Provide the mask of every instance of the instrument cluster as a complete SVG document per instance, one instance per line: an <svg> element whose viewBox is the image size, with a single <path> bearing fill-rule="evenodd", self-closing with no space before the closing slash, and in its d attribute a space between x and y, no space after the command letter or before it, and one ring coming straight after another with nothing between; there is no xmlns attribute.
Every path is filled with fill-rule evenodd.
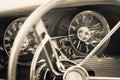
<svg viewBox="0 0 120 80"><path fill-rule="evenodd" d="M47 13L42 19L48 32L52 39L52 41L56 43L58 49L59 49L58 53L59 57L66 58L70 61L67 62L65 61L61 61L65 64L65 66L71 65L69 66L73 65L72 61L80 61L86 57L99 43L109 32L112 27L115 23L110 23L113 21L109 17L108 13L105 13L101 11L94 10L94 8L92 9L87 9L81 10L77 8L68 8L70 9L66 9L54 10ZM30 66L33 56L39 44L39 42L37 34L34 28L32 28L28 33L25 38L21 48L20 47L20 51L18 63L21 66L26 66L24 65ZM4 54L6 53L8 58L9 58L11 49L15 38L19 30L23 24L27 17L21 17L15 19L9 24L4 32L3 40L3 44L2 49L0 45L0 47L1 51L5 50ZM112 44L112 47L118 43L113 40L117 39L119 43L119 39L115 37L119 37L118 33L117 31L117 35L111 39L108 39L102 47L95 53L95 58L92 60L96 60L96 64L99 56L100 58L102 53L102 58L104 55L110 55L107 53L111 53L113 56L114 50L110 50L112 49L111 46ZM43 62L41 66L39 68L38 66L37 73L38 79L41 78L41 79L46 78L50 75L54 80L58 78L52 75L50 71L46 68L46 64L44 64L44 59ZM4 66L7 67L4 63L8 65L7 60L5 63L5 58L0 56L1 57L0 64L1 64L0 67L1 70ZM119 49L117 47L116 49L116 53L117 53ZM93 68L95 64L93 63L91 63ZM100 67L96 69L99 70L102 68ZM119 19L116 19L116 23L117 21ZM105 51L103 50L108 49ZM70 62L71 60L71 63L67 63ZM115 44L112 43L116 42L115 43ZM96 57L97 54L97 59ZM90 61L93 62L95 61ZM44 69L43 71L41 70ZM60 52L60 56L59 54Z"/></svg>
<svg viewBox="0 0 120 80"><path fill-rule="evenodd" d="M50 32L52 37L52 40L55 41L58 47L62 53L63 54L69 59L71 60L80 59L84 58L94 48L105 36L110 30L107 20L99 13L91 10L88 10L80 12L75 15L70 14L66 14L59 19L59 23L54 23L57 24L54 28L53 32ZM35 51L38 46L39 42L37 38L37 35L34 29L34 28L29 31L29 32L26 36L24 40L24 42L20 50L19 61L18 63L23 65L28 64L26 65L30 64L31 61ZM13 42L15 38L18 31L23 24L26 19L26 17L21 17L23 18L19 18L10 23L6 30L4 34L4 40L3 38L4 48L5 50L9 57L10 54L10 51L13 44ZM109 42L109 39L105 44L96 54L101 53L107 46ZM44 19L43 21L45 21ZM65 17L66 16L68 17Z"/></svg>
<svg viewBox="0 0 120 80"><path fill-rule="evenodd" d="M63 53L63 54L67 56L67 58L72 59L70 60L81 59L88 55L97 45L105 36L110 30L109 24L108 23L106 19L99 13L94 11L87 10L85 11L80 12L76 15L70 20L70 17L67 18L66 25L65 22L65 17L62 21L61 19L61 23L59 27L56 27L59 29L54 33L58 35L57 40L57 42L58 46ZM103 52L103 51L107 46L109 44L109 40L107 40L107 41L103 47L98 50L100 51L97 51L96 55L97 55ZM54 37L53 38L54 40Z"/></svg>

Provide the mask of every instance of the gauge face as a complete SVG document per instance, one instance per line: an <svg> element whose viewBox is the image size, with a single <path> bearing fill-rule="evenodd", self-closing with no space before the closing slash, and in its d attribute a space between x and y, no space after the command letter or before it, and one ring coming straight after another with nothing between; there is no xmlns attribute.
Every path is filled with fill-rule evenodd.
<svg viewBox="0 0 120 80"><path fill-rule="evenodd" d="M26 37L25 36L24 41L20 50L20 54L19 58L20 56L19 61L21 63L26 63L30 61L31 61L31 60L33 56L34 52L36 49L38 45L38 41L36 35L34 31L34 29L31 29L28 33ZM24 18L19 18L12 22L8 27L5 32L4 37L4 41L3 39L4 43L4 47L8 55L10 55L10 51L13 44L15 38L20 28L23 24L26 19L26 17L22 17Z"/></svg>
<svg viewBox="0 0 120 80"><path fill-rule="evenodd" d="M80 53L80 55L86 55L101 41L110 30L107 22L104 17L100 14L93 11L84 11L80 13L74 17L70 24L68 32L68 36L71 44L75 51L78 51L76 52ZM102 50L107 46L109 39L104 46L103 47L102 49L101 47Z"/></svg>

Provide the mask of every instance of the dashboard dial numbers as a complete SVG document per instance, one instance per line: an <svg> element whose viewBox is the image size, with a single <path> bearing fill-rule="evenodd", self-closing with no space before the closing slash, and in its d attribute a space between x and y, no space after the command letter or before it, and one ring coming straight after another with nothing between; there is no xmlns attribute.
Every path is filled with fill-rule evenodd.
<svg viewBox="0 0 120 80"><path fill-rule="evenodd" d="M20 50L21 50L20 55L19 62L21 63L25 63L31 61L33 54L36 49L38 44L38 39L37 41L36 35L33 29L31 29L24 39L23 45L22 46ZM7 28L4 35L4 41L3 39L4 43L4 47L8 55L10 55L10 51L13 44L13 43L18 31L19 31L20 28L23 24L26 19L26 17L21 17L23 18L19 18L13 21Z"/></svg>
<svg viewBox="0 0 120 80"><path fill-rule="evenodd" d="M101 41L110 30L107 22L104 17L100 14L96 12L92 11L84 11L75 16L71 22L69 27L68 36L72 46L75 50L76 51L79 53L81 54L79 55L86 55ZM105 48L107 44L106 42L106 45L103 47Z"/></svg>

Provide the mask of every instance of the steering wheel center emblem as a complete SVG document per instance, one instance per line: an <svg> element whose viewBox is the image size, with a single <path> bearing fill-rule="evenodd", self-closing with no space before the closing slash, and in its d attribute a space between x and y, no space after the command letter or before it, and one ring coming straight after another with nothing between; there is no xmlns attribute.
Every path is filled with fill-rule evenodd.
<svg viewBox="0 0 120 80"><path fill-rule="evenodd" d="M85 41L89 40L91 36L91 31L87 28L89 27L80 27L77 32L77 36L81 41Z"/></svg>
<svg viewBox="0 0 120 80"><path fill-rule="evenodd" d="M67 80L83 80L82 76L78 73L76 72L71 72L66 76L67 78ZM76 77L78 78L75 78Z"/></svg>
<svg viewBox="0 0 120 80"><path fill-rule="evenodd" d="M89 76L87 72L83 67L73 66L71 67L69 67L66 71L63 76L63 80L89 80Z"/></svg>

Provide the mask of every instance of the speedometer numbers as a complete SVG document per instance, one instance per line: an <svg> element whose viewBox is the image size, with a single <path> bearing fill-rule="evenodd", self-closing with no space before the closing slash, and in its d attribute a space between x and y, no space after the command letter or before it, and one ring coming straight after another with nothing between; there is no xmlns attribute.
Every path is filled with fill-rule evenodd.
<svg viewBox="0 0 120 80"><path fill-rule="evenodd" d="M104 17L100 14L96 12L92 11L85 11L81 12L73 18L73 19L70 24L68 33L69 39L71 43L71 44L75 51L76 51L81 55L86 55L101 41L110 30L107 22ZM102 47L104 48L100 48L103 50L106 46L108 42L106 42L106 44Z"/></svg>

